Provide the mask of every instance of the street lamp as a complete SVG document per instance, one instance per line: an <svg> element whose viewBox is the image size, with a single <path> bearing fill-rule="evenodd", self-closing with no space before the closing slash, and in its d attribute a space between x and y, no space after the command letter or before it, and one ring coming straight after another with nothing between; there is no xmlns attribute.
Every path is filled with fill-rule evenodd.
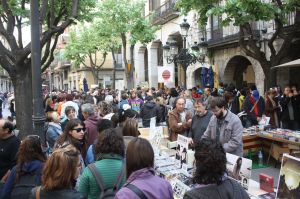
<svg viewBox="0 0 300 199"><path fill-rule="evenodd" d="M204 63L206 54L207 52L207 44L204 40L200 43L195 42L194 45L192 45L190 49L186 49L186 40L190 26L186 19L184 19L184 20L180 25L181 31L181 35L183 38L183 47L178 54L178 49L177 42L174 40L165 43L167 44L163 46L164 54L164 55L168 64L174 63L176 64L180 64L183 68L185 73L185 77L186 77L186 71L189 65L194 64L197 62L202 63ZM186 85L186 79L188 78L185 78L185 87Z"/></svg>

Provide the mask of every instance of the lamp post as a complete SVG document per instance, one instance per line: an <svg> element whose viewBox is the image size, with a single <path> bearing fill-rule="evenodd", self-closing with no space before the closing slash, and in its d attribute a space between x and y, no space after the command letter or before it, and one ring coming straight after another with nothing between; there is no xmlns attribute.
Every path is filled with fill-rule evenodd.
<svg viewBox="0 0 300 199"><path fill-rule="evenodd" d="M204 40L199 44L196 42L192 45L190 49L186 49L186 40L190 26L186 19L184 19L184 20L180 25L181 31L181 35L183 38L183 47L178 54L178 49L177 42L174 40L168 42L163 46L164 54L166 58L167 63L169 64L173 63L181 65L183 67L185 75L185 87L187 86L187 82L186 73L188 66L197 62L202 63L204 63L207 50L207 44Z"/></svg>
<svg viewBox="0 0 300 199"><path fill-rule="evenodd" d="M42 102L42 96L43 98L42 91L41 68L41 57L40 36L39 5L39 1L37 0L31 0L30 4L31 18L31 59L32 81L32 86L33 108L33 115L34 129L34 133L40 136L42 141L46 140L45 139L44 134L44 123L45 119L44 114Z"/></svg>

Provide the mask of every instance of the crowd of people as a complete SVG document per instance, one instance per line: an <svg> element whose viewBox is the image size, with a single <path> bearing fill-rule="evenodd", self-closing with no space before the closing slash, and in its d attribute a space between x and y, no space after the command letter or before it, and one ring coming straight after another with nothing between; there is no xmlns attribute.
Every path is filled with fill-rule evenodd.
<svg viewBox="0 0 300 199"><path fill-rule="evenodd" d="M299 118L300 99L296 87L286 87L283 94L278 88L273 88L267 91L263 98L254 85L249 88L237 89L232 85L220 85L218 89L207 88L203 89L195 87L190 90L184 90L180 88L162 89L145 89L139 88L131 90L117 91L106 89L96 89L87 93L71 92L53 92L45 96L44 103L45 114L47 119L45 134L47 146L47 150L42 150L43 143L38 136L34 135L27 136L22 142L14 133L14 124L8 120L0 119L0 178L2 183L0 190L0 199L29 198L86 198L90 199L103 198L166 198L173 198L173 192L169 182L155 175L154 164L154 153L150 142L140 137L139 126L150 127L151 118L155 118L156 125L166 125L169 130L169 141L176 141L178 134L184 135L191 138L190 143L195 150L195 170L194 179L195 187L186 193L184 198L223 198L250 198L240 185L228 179L226 172L226 152L243 157L243 145L242 138L243 128L256 125L266 116L271 118L270 123L273 128L281 127L299 131ZM243 111L242 117L237 115ZM17 110L12 115L18 114Z"/></svg>

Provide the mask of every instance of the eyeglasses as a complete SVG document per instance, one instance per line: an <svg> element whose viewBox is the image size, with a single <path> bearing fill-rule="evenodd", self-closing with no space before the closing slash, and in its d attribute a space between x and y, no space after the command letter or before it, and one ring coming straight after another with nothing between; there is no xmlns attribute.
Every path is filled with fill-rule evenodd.
<svg viewBox="0 0 300 199"><path fill-rule="evenodd" d="M71 130L76 130L78 133L82 131L85 132L86 129L84 128L75 128Z"/></svg>
<svg viewBox="0 0 300 199"><path fill-rule="evenodd" d="M40 136L36 135L28 135L27 138L32 139L36 139L40 140Z"/></svg>

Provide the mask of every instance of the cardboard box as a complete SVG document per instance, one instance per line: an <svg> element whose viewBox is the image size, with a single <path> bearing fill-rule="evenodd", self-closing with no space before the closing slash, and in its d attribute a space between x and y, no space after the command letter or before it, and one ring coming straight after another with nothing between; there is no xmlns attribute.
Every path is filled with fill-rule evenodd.
<svg viewBox="0 0 300 199"><path fill-rule="evenodd" d="M271 155L274 159L280 161L281 163L282 155L285 153L289 153L290 151L290 149L286 146L282 146L275 144L273 144L273 147L271 151Z"/></svg>

